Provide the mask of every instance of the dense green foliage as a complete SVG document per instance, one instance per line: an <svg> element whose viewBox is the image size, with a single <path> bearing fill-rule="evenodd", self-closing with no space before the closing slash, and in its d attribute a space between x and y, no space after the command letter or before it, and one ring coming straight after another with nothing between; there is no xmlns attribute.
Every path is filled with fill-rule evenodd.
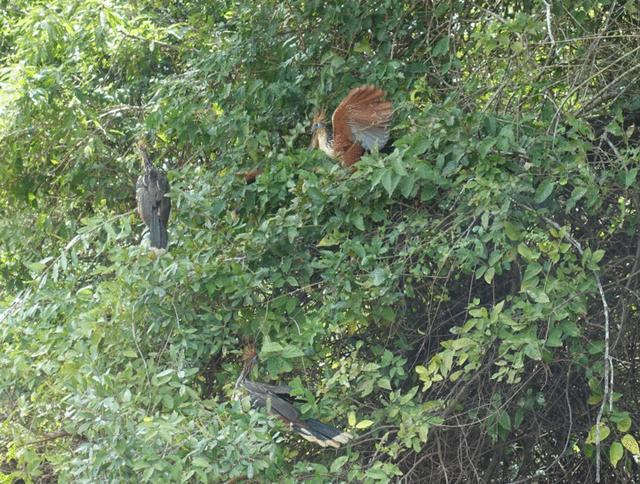
<svg viewBox="0 0 640 484"><path fill-rule="evenodd" d="M0 194L0 482L217 481L246 477L277 482L382 481L398 478L424 482L544 482L632 481L639 478L640 398L639 229L640 13L636 2L596 1L557 2L529 1L483 2L392 0L299 1L1 0ZM380 85L394 102L393 152L364 156L353 174L319 152L308 151L310 117L317 108L333 109L350 88L365 83ZM305 416L320 419L356 434L353 444L337 451L318 448L285 431L283 424L231 398L244 344L255 343L260 353L259 381L291 381ZM170 250L159 258L139 244L143 226L134 211L134 184L141 167L133 144L146 133L157 164L166 163L171 184ZM265 171L249 186L236 173L260 166Z"/></svg>

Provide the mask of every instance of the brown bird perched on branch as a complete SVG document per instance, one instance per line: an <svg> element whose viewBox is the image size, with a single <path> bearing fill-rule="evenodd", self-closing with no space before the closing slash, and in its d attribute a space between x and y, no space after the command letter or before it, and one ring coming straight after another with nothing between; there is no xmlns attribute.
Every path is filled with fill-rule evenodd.
<svg viewBox="0 0 640 484"><path fill-rule="evenodd" d="M354 437L349 433L341 431L333 427L314 419L301 419L299 413L291 402L291 388L286 385L273 385L251 381L247 377L252 368L257 362L258 358L253 348L247 348L244 354L244 367L235 385L235 390L242 388L249 396L253 408L267 408L270 415L280 418L291 430L307 440L323 447L331 446L338 449L341 444L345 444Z"/></svg>
<svg viewBox="0 0 640 484"><path fill-rule="evenodd" d="M387 142L389 138L389 126L393 111L391 102L386 100L384 91L372 85L364 85L351 90L334 111L332 118L333 133L329 132L325 123L325 112L320 112L314 116L312 126L312 136L311 147L318 148L333 158L339 159L345 167L350 167L358 161L366 150L370 151L382 148Z"/></svg>
<svg viewBox="0 0 640 484"><path fill-rule="evenodd" d="M169 190L169 183L165 172L153 166L147 152L144 142L140 141L137 145L144 167L144 172L137 178L136 189L137 210L143 221L149 230L150 246L157 249L166 249L168 242L167 226L171 204L170 199L165 195Z"/></svg>

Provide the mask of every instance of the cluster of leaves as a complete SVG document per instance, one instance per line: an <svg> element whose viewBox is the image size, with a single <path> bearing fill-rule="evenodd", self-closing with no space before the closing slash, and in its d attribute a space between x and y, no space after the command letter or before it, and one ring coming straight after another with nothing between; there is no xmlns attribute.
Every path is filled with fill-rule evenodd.
<svg viewBox="0 0 640 484"><path fill-rule="evenodd" d="M231 0L214 2L34 1L4 2L1 27L0 173L0 478L10 481L216 481L239 478L293 482L416 480L438 482L545 480L556 482L638 479L640 384L637 368L640 251L638 170L640 49L636 47L640 15L634 2L486 2ZM367 82L386 89L395 109L391 152L366 154L353 174L320 153L307 151L309 118L315 108L332 108L349 89ZM282 424L232 398L244 344L256 344L260 353L259 381L290 381L302 414L348 429L357 438L337 453L311 445L284 431ZM147 133L156 163L167 165L172 201L169 251L159 258L140 245L141 223L133 212L135 180L141 166L131 146ZM258 167L264 170L251 185L235 174Z"/></svg>

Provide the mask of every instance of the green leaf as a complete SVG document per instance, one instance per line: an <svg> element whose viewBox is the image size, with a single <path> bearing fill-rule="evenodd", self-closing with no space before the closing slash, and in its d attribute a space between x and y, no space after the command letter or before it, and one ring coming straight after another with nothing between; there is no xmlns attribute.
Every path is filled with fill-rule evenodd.
<svg viewBox="0 0 640 484"><path fill-rule="evenodd" d="M514 241L518 241L522 239L522 236L521 232L517 226L507 221L506 220L503 224L505 232L505 233L510 240Z"/></svg>
<svg viewBox="0 0 640 484"><path fill-rule="evenodd" d="M548 198L551 194L555 186L555 182L547 179L540 184L536 190L534 198L535 202L539 204Z"/></svg>
<svg viewBox="0 0 640 484"><path fill-rule="evenodd" d="M610 447L609 452L609 457L611 465L615 468L620 459L623 457L624 451L623 446L618 442L613 442Z"/></svg>
<svg viewBox="0 0 640 484"><path fill-rule="evenodd" d="M372 393L373 389L374 389L375 379L373 378L368 378L361 383L358 389L361 395L362 396L366 396Z"/></svg>
<svg viewBox="0 0 640 484"><path fill-rule="evenodd" d="M604 441L608 437L610 433L610 428L603 423L600 423L599 427L593 426L589 432L588 437L587 435L586 443L595 444L597 436L597 428L599 428L600 432L600 442ZM624 437L622 441L624 445Z"/></svg>
<svg viewBox="0 0 640 484"><path fill-rule="evenodd" d="M630 417L629 416L625 416L616 423L617 429L621 432L626 432L630 429L632 422Z"/></svg>
<svg viewBox="0 0 640 484"><path fill-rule="evenodd" d="M432 55L435 57L441 56L449 51L449 43L450 41L449 36L444 36L436 43L432 50Z"/></svg>
<svg viewBox="0 0 640 484"><path fill-rule="evenodd" d="M625 188L628 188L635 183L636 178L639 170L638 168L634 168L630 170L625 174Z"/></svg>
<svg viewBox="0 0 640 484"><path fill-rule="evenodd" d="M542 355L540 349L537 345L531 344L527 344L524 348L524 353L530 358L534 360L539 361L542 359Z"/></svg>
<svg viewBox="0 0 640 484"><path fill-rule="evenodd" d="M351 428L352 427L356 425L356 415L354 411L350 411L348 414L348 424Z"/></svg>
<svg viewBox="0 0 640 484"><path fill-rule="evenodd" d="M340 241L340 234L334 232L330 234L328 234L324 237L318 242L317 247L327 247L339 245Z"/></svg>
<svg viewBox="0 0 640 484"><path fill-rule="evenodd" d="M383 186L387 192L390 198L391 197L396 188L401 177L394 172L391 168L387 168L383 173L381 180Z"/></svg>
<svg viewBox="0 0 640 484"><path fill-rule="evenodd" d="M261 353L267 354L270 353L277 353L282 351L283 349L282 345L277 342L274 342L267 338L264 339L261 351Z"/></svg>
<svg viewBox="0 0 640 484"><path fill-rule="evenodd" d="M498 424L504 429L508 431L512 430L511 429L511 421L508 413L503 411L499 413L498 420Z"/></svg>
<svg viewBox="0 0 640 484"><path fill-rule="evenodd" d="M484 279L487 284L491 284L492 281L495 274L495 268L493 267L489 267L487 271L486 271L484 275Z"/></svg>
<svg viewBox="0 0 640 484"><path fill-rule="evenodd" d="M463 370L456 370L449 376L449 380L452 382L456 382L463 373Z"/></svg>
<svg viewBox="0 0 640 484"><path fill-rule="evenodd" d="M303 356L304 352L297 347L289 344L283 348L281 353L282 357L287 358L294 358Z"/></svg>
<svg viewBox="0 0 640 484"><path fill-rule="evenodd" d="M487 308L483 307L479 308L476 308L469 310L469 313L472 317L477 318L488 318L489 314L488 313Z"/></svg>
<svg viewBox="0 0 640 484"><path fill-rule="evenodd" d="M348 455L344 455L335 459L331 465L330 470L331 473L335 473L339 471L347 461L349 457Z"/></svg>
<svg viewBox="0 0 640 484"><path fill-rule="evenodd" d="M526 245L524 243L520 243L517 248L519 254L525 258L529 260L536 260L539 258L540 254L539 252L530 248Z"/></svg>
<svg viewBox="0 0 640 484"><path fill-rule="evenodd" d="M405 176L401 177L400 190L403 197L408 198L411 196L413 189L415 185L416 178L413 176Z"/></svg>
<svg viewBox="0 0 640 484"><path fill-rule="evenodd" d="M210 464L209 463L208 459L201 457L194 457L192 460L193 465L197 466L198 467L208 468Z"/></svg>
<svg viewBox="0 0 640 484"><path fill-rule="evenodd" d="M386 378L380 378L378 381L378 386L385 389L390 390L392 390L391 386L390 381L389 379L385 377Z"/></svg>
<svg viewBox="0 0 640 484"><path fill-rule="evenodd" d="M427 368L421 365L417 365L415 368L416 373L420 376L427 375L428 375L429 372L428 372Z"/></svg>
<svg viewBox="0 0 640 484"><path fill-rule="evenodd" d="M371 276L373 283L374 286L379 286L386 280L387 276L386 271L382 268L379 267L372 271Z"/></svg>
<svg viewBox="0 0 640 484"><path fill-rule="evenodd" d="M356 424L355 428L360 429L365 429L373 425L374 421L370 420L362 420Z"/></svg>
<svg viewBox="0 0 640 484"><path fill-rule="evenodd" d="M621 440L622 445L631 453L634 455L640 455L640 448L636 439L630 434L625 434Z"/></svg>
<svg viewBox="0 0 640 484"><path fill-rule="evenodd" d="M352 221L355 227L364 232L365 228L365 227L363 218L361 214L356 214L356 215L352 217Z"/></svg>
<svg viewBox="0 0 640 484"><path fill-rule="evenodd" d="M605 251L601 249L597 249L599 250L594 251L592 255L592 259L593 263L597 263L604 257L605 253Z"/></svg>
<svg viewBox="0 0 640 484"><path fill-rule="evenodd" d="M528 289L527 292L532 298L535 302L542 304L546 304L550 302L550 300L548 296L545 292L540 289Z"/></svg>
<svg viewBox="0 0 640 484"><path fill-rule="evenodd" d="M523 281L527 281L531 279L537 275L542 271L542 267L540 264L536 263L528 263L524 274L522 278Z"/></svg>
<svg viewBox="0 0 640 484"><path fill-rule="evenodd" d="M168 382L171 378L171 376L174 372L174 369L169 368L155 375L154 380L153 378L152 382L155 386L159 386L163 385Z"/></svg>
<svg viewBox="0 0 640 484"><path fill-rule="evenodd" d="M561 337L563 333L561 328L555 326L549 333L546 343L546 347L561 347L563 343L562 342Z"/></svg>

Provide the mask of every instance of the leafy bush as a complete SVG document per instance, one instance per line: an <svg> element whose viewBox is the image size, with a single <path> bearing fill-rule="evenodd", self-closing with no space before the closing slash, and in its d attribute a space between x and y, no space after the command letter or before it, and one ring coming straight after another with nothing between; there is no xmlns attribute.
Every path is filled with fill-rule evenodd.
<svg viewBox="0 0 640 484"><path fill-rule="evenodd" d="M638 270L640 266L638 166L639 50L635 46L640 18L634 2L503 2L329 1L103 2L93 0L28 2L5 4L0 41L3 65L0 101L0 241L0 476L8 482L183 481L213 482L241 478L286 482L365 481L578 481L638 479ZM310 115L321 106L332 110L351 87L373 82L387 91L395 106L391 152L366 154L353 174L307 146ZM328 421L357 435L352 445L331 452L300 440L277 421L232 397L243 345L256 343L261 357L259 380L290 381L303 415ZM141 224L134 211L134 184L140 168L132 144L149 133L156 163L167 165L172 197L169 251L159 258L140 245ZM235 174L258 167L264 171L251 185Z"/></svg>

